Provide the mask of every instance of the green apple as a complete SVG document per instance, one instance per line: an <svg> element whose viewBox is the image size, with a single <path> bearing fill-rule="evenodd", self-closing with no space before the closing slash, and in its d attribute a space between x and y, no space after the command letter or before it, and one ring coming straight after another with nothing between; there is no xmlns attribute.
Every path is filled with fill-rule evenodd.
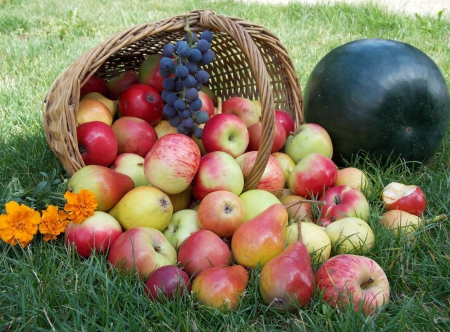
<svg viewBox="0 0 450 332"><path fill-rule="evenodd" d="M325 231L331 241L332 249L336 251L337 254L349 253L366 252L371 248L372 248L375 242L375 238L374 233L369 224L360 218L352 217L347 217L334 221L325 227Z"/></svg>
<svg viewBox="0 0 450 332"><path fill-rule="evenodd" d="M273 194L265 190L261 189L254 189L246 191L239 196L242 201L244 205L245 217L245 221L247 221L258 215L269 207L275 204L281 204L279 199Z"/></svg>
<svg viewBox="0 0 450 332"><path fill-rule="evenodd" d="M130 153L122 153L117 156L114 161L112 166L114 170L120 173L125 174L131 177L133 181L135 188L141 186L145 185L149 185L149 182L145 176L143 168L144 158L138 154Z"/></svg>
<svg viewBox="0 0 450 332"><path fill-rule="evenodd" d="M163 232L164 235L174 248L178 249L185 240L192 234L200 229L198 215L197 211L190 209L183 209L173 214L171 219L167 227Z"/></svg>

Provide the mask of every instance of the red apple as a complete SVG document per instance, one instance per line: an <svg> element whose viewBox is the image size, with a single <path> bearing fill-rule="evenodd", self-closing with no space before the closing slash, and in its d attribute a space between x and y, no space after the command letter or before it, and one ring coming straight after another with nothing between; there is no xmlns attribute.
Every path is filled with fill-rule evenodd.
<svg viewBox="0 0 450 332"><path fill-rule="evenodd" d="M270 154L268 162L260 179L255 189L261 189L265 190L270 191L280 190L284 188L285 182L285 178L283 169L280 163L276 160L277 159ZM236 158L236 161L240 166L245 179L250 173L255 163L257 157L258 151L249 151L240 156Z"/></svg>
<svg viewBox="0 0 450 332"><path fill-rule="evenodd" d="M361 310L367 315L372 314L387 304L390 294L389 282L385 273L378 263L368 257L350 254L343 254L332 257L323 263L316 272L315 279L316 286L319 291L323 292L323 299L332 306L343 309L350 304L357 311Z"/></svg>
<svg viewBox="0 0 450 332"><path fill-rule="evenodd" d="M204 91L200 91L198 92L199 98L200 100L201 98L202 104L201 110L203 110L207 112L210 118L215 114L215 108L213 102L209 96Z"/></svg>
<svg viewBox="0 0 450 332"><path fill-rule="evenodd" d="M145 84L134 84L122 93L119 99L119 110L122 116L128 116L140 118L148 122L153 126L157 124L162 118L164 105L160 93L152 87Z"/></svg>
<svg viewBox="0 0 450 332"><path fill-rule="evenodd" d="M262 129L262 122L258 122L248 127L249 139L248 150L253 151L258 151L261 141ZM275 121L275 127L274 140L272 146L271 153L273 153L281 150L285 144L286 138L285 129L282 123Z"/></svg>
<svg viewBox="0 0 450 332"><path fill-rule="evenodd" d="M101 77L95 74L94 74L83 84L84 80L80 83L84 85L82 85L80 89L80 98L81 98L87 94L93 92L97 92L105 96L107 95L107 85L105 80Z"/></svg>
<svg viewBox="0 0 450 332"><path fill-rule="evenodd" d="M236 115L241 118L247 127L247 128L256 123L260 121L260 116L258 112L258 107L249 99L242 97L236 96L226 99L222 104L222 113L231 113Z"/></svg>
<svg viewBox="0 0 450 332"><path fill-rule="evenodd" d="M210 230L222 238L231 238L231 237L238 226L245 222L245 214L243 202L236 194L228 191L216 191L208 194L201 200L198 209L198 217L200 228Z"/></svg>
<svg viewBox="0 0 450 332"><path fill-rule="evenodd" d="M210 118L204 126L202 136L202 142L204 147L207 152L220 151L226 152L235 158L242 154L246 150L249 143L249 134L247 128L242 120L237 116L233 114L228 114L220 113Z"/></svg>
<svg viewBox="0 0 450 332"><path fill-rule="evenodd" d="M286 139L295 129L295 123L292 117L292 116L287 113L280 110L275 110L275 119L276 121L281 123L285 129L286 135Z"/></svg>
<svg viewBox="0 0 450 332"><path fill-rule="evenodd" d="M348 217L356 217L368 222L369 212L369 204L365 196L359 190L346 185L341 185L332 187L326 190L319 200L327 203L323 206L318 206L321 211L321 216L325 218L329 218L333 221Z"/></svg>
<svg viewBox="0 0 450 332"><path fill-rule="evenodd" d="M176 133L178 134L168 134L159 139L146 156L144 162L144 172L151 185L157 187L168 194L177 194L187 189L191 183L199 168L201 155L197 144L189 137L185 135Z"/></svg>
<svg viewBox="0 0 450 332"><path fill-rule="evenodd" d="M385 187L382 193L382 199L385 206L386 210L401 210L417 216L423 214L426 208L426 204L427 204L425 195L421 188L415 185L407 185L400 183L396 182L392 182Z"/></svg>
<svg viewBox="0 0 450 332"><path fill-rule="evenodd" d="M290 173L288 184L289 184L289 188L294 190L295 194L308 198L317 197L330 187L334 186L337 180L338 172L337 166L335 164L330 158L318 153L307 154L304 158L303 157Z"/></svg>
<svg viewBox="0 0 450 332"><path fill-rule="evenodd" d="M138 71L139 82L150 86L160 93L163 91L162 81L165 79L161 76L159 72L160 67L159 63L162 56L162 54L153 54L146 57L146 58L141 64Z"/></svg>
<svg viewBox="0 0 450 332"><path fill-rule="evenodd" d="M118 142L111 127L103 122L99 121L93 121L84 123L77 127L77 138L79 147L79 151L85 165L99 165L108 167L114 160L118 151Z"/></svg>
<svg viewBox="0 0 450 332"><path fill-rule="evenodd" d="M115 267L125 272L129 272L134 273L138 272L141 277L147 278L153 271L159 267L167 265L175 265L177 260L177 252L160 231L149 227L134 227L122 233L116 240L110 248L108 256L108 261Z"/></svg>
<svg viewBox="0 0 450 332"><path fill-rule="evenodd" d="M146 121L136 117L124 116L114 121L111 127L118 141L118 154L127 153L132 153L140 156L145 157L156 142L158 138L155 129Z"/></svg>
<svg viewBox="0 0 450 332"><path fill-rule="evenodd" d="M280 202L284 205L290 207L287 207L287 211L289 215L289 220L312 222L314 213L311 203L300 203L299 202L306 200L306 198L297 195L293 195L288 195L280 198ZM291 205L298 202L299 204Z"/></svg>
<svg viewBox="0 0 450 332"><path fill-rule="evenodd" d="M231 252L227 244L216 234L208 230L199 230L188 237L178 250L178 259L179 263L190 277L194 278L204 271L214 266L230 266L232 258Z"/></svg>
<svg viewBox="0 0 450 332"><path fill-rule="evenodd" d="M240 195L244 186L244 177L241 168L235 159L228 153L220 151L216 151L205 154L201 159L199 167L194 179L192 182L193 194L196 199L201 200L208 194L215 191L224 190L232 192L237 195Z"/></svg>
<svg viewBox="0 0 450 332"><path fill-rule="evenodd" d="M191 289L191 283L188 276L185 271L174 265L166 265L158 268L152 272L146 281L144 290L150 300L155 300L160 301L164 296L170 300L175 296L181 296L185 293L190 293Z"/></svg>
<svg viewBox="0 0 450 332"><path fill-rule="evenodd" d="M122 93L132 85L139 83L138 75L135 70L126 70L118 74L114 77L107 81L108 95L109 99L118 100Z"/></svg>
<svg viewBox="0 0 450 332"><path fill-rule="evenodd" d="M73 244L79 255L83 257L88 258L94 251L98 254L106 254L110 247L122 233L122 229L118 221L107 213L99 211L95 211L93 215L87 218L84 222L75 224L71 222L67 225L65 232L65 241L68 246Z"/></svg>

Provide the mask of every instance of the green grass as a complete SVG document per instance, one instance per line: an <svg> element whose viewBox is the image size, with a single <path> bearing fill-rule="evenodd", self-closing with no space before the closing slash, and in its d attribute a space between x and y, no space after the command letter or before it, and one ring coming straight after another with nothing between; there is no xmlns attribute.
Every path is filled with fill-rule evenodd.
<svg viewBox="0 0 450 332"><path fill-rule="evenodd" d="M143 283L110 269L103 256L94 256L85 260L79 258L59 241L48 243L37 237L27 249L0 244L0 329L20 331L105 331L262 331L450 331L450 234L448 222L430 224L418 232L415 240L396 239L379 225L381 209L380 192L391 181L418 184L428 197L427 218L450 212L450 129L437 155L425 166L412 171L402 162L385 167L362 160L351 163L366 170L371 176L373 188L367 193L372 209L369 221L375 232L377 243L368 256L375 259L385 270L391 284L391 300L386 310L369 319L349 308L338 312L324 304L318 293L308 306L293 314L284 314L264 305L259 298L257 271L251 271L249 287L237 312L226 314L200 306L190 297L160 304L151 304L143 293ZM139 0L117 1L60 1L0 0L0 201L4 203L15 193L22 193L28 205L39 207L59 202L51 192L62 192L68 175L47 145L43 129L41 107L46 92L56 77L80 55L115 33L138 23L155 21L195 9L210 8L219 13L239 17L264 26L278 36L290 53L302 86L315 65L327 52L339 45L358 38L375 37L394 39L409 43L424 51L437 63L450 87L450 23L447 13L421 17L392 14L375 6L321 5L311 6L292 3L287 6L248 5L231 1L147 1ZM46 180L46 185L39 191L25 191Z"/></svg>

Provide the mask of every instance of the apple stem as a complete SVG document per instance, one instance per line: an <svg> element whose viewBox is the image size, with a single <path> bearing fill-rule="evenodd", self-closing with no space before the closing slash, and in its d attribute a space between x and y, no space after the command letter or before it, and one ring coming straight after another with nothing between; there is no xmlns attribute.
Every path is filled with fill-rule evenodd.
<svg viewBox="0 0 450 332"><path fill-rule="evenodd" d="M154 250L157 252L160 252L161 251L161 247L160 246L156 246L155 248L154 246Z"/></svg>
<svg viewBox="0 0 450 332"><path fill-rule="evenodd" d="M369 277L369 279L365 281L360 285L363 289L374 282L376 280L372 277Z"/></svg>

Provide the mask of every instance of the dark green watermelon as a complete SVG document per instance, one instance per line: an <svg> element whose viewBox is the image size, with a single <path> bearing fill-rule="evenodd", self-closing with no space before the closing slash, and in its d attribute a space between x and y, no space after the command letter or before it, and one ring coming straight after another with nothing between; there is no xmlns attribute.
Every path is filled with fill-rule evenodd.
<svg viewBox="0 0 450 332"><path fill-rule="evenodd" d="M380 39L360 39L340 46L332 50L321 59L311 73L304 90L304 98L305 122L317 123L327 130L333 142L333 160L342 167L345 160L349 161L357 154L363 152L376 160L393 161L401 158L407 161L415 161L426 163L437 151L447 130L450 119L450 98L449 91L441 71L429 56L411 45L397 41Z"/></svg>

